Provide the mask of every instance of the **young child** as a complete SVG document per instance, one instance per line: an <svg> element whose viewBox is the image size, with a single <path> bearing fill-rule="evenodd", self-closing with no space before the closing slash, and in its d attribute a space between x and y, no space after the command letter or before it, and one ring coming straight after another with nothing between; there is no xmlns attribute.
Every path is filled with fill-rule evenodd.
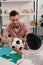
<svg viewBox="0 0 43 65"><path fill-rule="evenodd" d="M42 40L39 36L32 33L28 34L27 33L26 39L26 43L27 41L28 48L35 50L39 49L40 48L42 44Z"/></svg>
<svg viewBox="0 0 43 65"><path fill-rule="evenodd" d="M27 34L27 36L26 36L26 41L29 49L33 49L33 50L36 50L39 49L41 46L42 45L42 41L40 37L32 33L29 34ZM22 64L23 65L23 63L24 63L24 65L25 65L25 63L27 63L25 60L27 59L25 59L22 61L22 56L17 53L15 54L15 53L13 53L11 54L11 53L9 54L7 53L7 55L5 54L2 55L2 57L7 59L10 60L11 62L16 63L18 62L18 60L21 60L18 65L21 65ZM9 49L10 50L10 53L12 51L12 49ZM15 48L13 48L13 50L15 50ZM8 47L6 47L7 49ZM10 47L10 44L9 44ZM24 62L25 62L25 63Z"/></svg>

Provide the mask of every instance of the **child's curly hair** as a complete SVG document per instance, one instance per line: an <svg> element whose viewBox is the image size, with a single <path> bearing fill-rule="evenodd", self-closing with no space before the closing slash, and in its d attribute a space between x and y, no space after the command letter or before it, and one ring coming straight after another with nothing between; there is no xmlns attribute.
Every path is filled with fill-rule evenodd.
<svg viewBox="0 0 43 65"><path fill-rule="evenodd" d="M27 33L26 40L28 45L31 49L36 50L40 48L42 44L42 40L39 36L32 33L28 34Z"/></svg>

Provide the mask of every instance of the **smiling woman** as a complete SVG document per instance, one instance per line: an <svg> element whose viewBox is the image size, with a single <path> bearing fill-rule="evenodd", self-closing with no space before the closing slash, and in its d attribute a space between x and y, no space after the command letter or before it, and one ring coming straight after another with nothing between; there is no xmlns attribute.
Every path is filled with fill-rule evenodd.
<svg viewBox="0 0 43 65"><path fill-rule="evenodd" d="M21 23L19 19L20 19L19 13L17 11L13 10L14 11L11 11L9 15L10 23L8 26L7 25L2 35L2 39L4 43L9 43L8 42L8 38L10 33L10 37L14 37L12 38L16 37L20 38L25 39L26 35L31 32L30 31L30 30L28 26L29 25L27 25L24 23L23 22ZM5 41L6 39L6 42Z"/></svg>
<svg viewBox="0 0 43 65"><path fill-rule="evenodd" d="M10 14L10 18L12 27L18 28L19 26L19 22L18 24L19 20L19 13L15 11L11 11Z"/></svg>
<svg viewBox="0 0 43 65"><path fill-rule="evenodd" d="M17 28L19 28L19 24L18 21L19 23L19 18L17 14L16 16L14 16L10 17L11 22L11 26Z"/></svg>

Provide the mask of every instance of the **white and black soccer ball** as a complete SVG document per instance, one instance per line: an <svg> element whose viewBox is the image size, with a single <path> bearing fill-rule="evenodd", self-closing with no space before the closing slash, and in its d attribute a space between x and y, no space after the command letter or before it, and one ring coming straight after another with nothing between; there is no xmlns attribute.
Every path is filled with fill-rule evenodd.
<svg viewBox="0 0 43 65"><path fill-rule="evenodd" d="M13 42L12 43L12 48L18 47L17 48L17 49L22 50L24 46L22 40L18 38L14 38Z"/></svg>

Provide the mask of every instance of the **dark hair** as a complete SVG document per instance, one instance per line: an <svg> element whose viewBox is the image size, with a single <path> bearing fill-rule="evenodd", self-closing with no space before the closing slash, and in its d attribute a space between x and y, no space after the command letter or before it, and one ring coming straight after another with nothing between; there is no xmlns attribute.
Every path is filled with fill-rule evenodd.
<svg viewBox="0 0 43 65"><path fill-rule="evenodd" d="M1 36L0 38L0 43L1 41Z"/></svg>
<svg viewBox="0 0 43 65"><path fill-rule="evenodd" d="M10 12L10 17L13 16L19 15L20 14L16 11L14 10Z"/></svg>
<svg viewBox="0 0 43 65"><path fill-rule="evenodd" d="M28 45L31 49L36 50L40 48L42 44L42 41L40 37L39 36L32 33L28 34L27 33L26 40Z"/></svg>

